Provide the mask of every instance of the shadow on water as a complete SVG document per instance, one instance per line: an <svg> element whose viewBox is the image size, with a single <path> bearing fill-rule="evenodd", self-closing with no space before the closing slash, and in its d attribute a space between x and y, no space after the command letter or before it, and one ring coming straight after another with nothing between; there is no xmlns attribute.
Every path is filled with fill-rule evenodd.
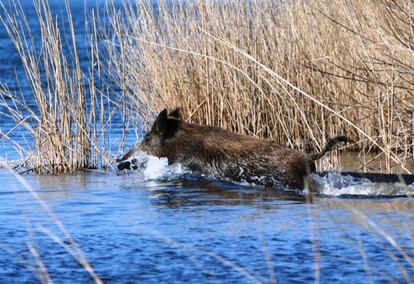
<svg viewBox="0 0 414 284"><path fill-rule="evenodd" d="M234 184L217 181L201 180L183 180L172 183L167 188L159 190L153 191L152 194L156 204L171 207L194 206L221 205L248 206L263 207L275 205L275 200L289 201L292 203L306 203L306 196L290 191L286 191L282 189L264 188L253 186L238 185Z"/></svg>
<svg viewBox="0 0 414 284"><path fill-rule="evenodd" d="M316 175L323 179L323 192L318 193L306 194L293 191L288 191L282 188L264 188L259 186L243 185L215 180L199 178L187 178L171 181L152 181L124 184L120 186L124 190L134 191L138 188L144 188L149 191L151 201L154 205L163 206L171 208L209 206L246 206L265 209L277 207L279 203L288 204L324 204L330 207L344 208L344 202L362 210L370 209L371 211L394 210L408 211L414 209L414 201L411 197L414 190L411 184L414 180L414 175L403 175L404 179L411 187L398 181L402 178L395 175L354 173L345 172L341 174L324 172Z"/></svg>

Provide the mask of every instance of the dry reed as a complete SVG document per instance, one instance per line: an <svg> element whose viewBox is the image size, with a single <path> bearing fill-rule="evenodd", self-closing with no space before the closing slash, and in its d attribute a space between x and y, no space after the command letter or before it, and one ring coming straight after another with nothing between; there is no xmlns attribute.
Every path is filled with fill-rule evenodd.
<svg viewBox="0 0 414 284"><path fill-rule="evenodd" d="M100 94L95 81L99 76L96 60L95 31L93 26L91 33L91 60L88 75L81 68L72 16L69 1L65 1L68 33L66 37L59 24L59 18L52 13L47 0L33 1L40 29L40 37L35 36L19 1L11 2L8 10L2 5L3 13L1 20L11 40L18 52L25 72L25 78L32 92L12 92L4 85L0 90L0 103L4 110L1 114L16 122L16 126L6 133L0 132L0 139L8 140L15 147L22 159L14 168L20 172L54 173L71 172L92 168L108 166L110 159L105 153L105 134L104 129L112 117L108 113L110 103L106 101L104 95ZM9 135L14 131L20 131L29 137L22 141L14 141ZM31 95L34 99L34 106L31 99L26 97Z"/></svg>
<svg viewBox="0 0 414 284"><path fill-rule="evenodd" d="M159 1L156 6L150 1L137 1L132 4L124 4L122 13L112 8L111 40L107 46L112 71L124 94L129 97L133 107L146 115L151 114L162 108L181 106L186 117L197 123L219 126L240 133L273 139L283 144L310 151L319 150L327 138L344 133L357 142L350 148L361 151L362 157L375 152L375 160L383 161L380 170L388 172L408 172L407 161L413 158L414 138L414 75L414 46L412 37L414 4L407 0L359 1L273 1ZM339 167L338 163L321 163L320 168Z"/></svg>
<svg viewBox="0 0 414 284"><path fill-rule="evenodd" d="M111 26L106 31L106 57L103 64L97 45L98 36L95 25L90 38L93 52L90 73L86 81L80 66L72 17L68 6L71 52L68 57L63 47L61 33L46 0L35 2L41 30L41 51L35 51L36 44L20 6L15 4L13 13L8 13L1 19L20 55L36 104L35 108L27 104L23 93L14 95L4 87L0 88L0 104L6 107L7 113L16 123L16 127L6 133L0 133L2 139L8 139L25 158L20 166L40 173L70 172L105 164L102 159L110 160L105 147L105 128L110 118L106 117L108 104L96 88L95 75L105 69L120 89L121 97L131 110L124 115L138 115L146 120L163 107L182 107L185 117L197 123L215 125L240 133L273 139L283 144L306 150L318 150L327 138L339 134L345 134L357 142L352 148L364 154L378 152L376 158L384 161L384 171L407 171L406 162L414 156L414 56L413 24L414 4L409 0L352 1L271 1L160 1L156 7L149 1L136 1L131 4L124 3L121 11L114 5L108 5ZM412 267L413 261L385 231L357 210L348 208L359 218L369 225L373 231L390 243ZM53 234L43 228L38 228L61 245L76 258L99 284L99 279L76 244L71 242L72 249L57 240ZM10 131L23 127L32 137L34 145L26 149L9 137ZM319 279L320 264L318 223L315 221L312 234L315 258L315 278ZM211 255L250 279L256 280L249 272L225 259ZM326 160L319 168L339 167ZM59 228L72 240L65 228L58 222ZM57 218L48 211L55 223Z"/></svg>
<svg viewBox="0 0 414 284"><path fill-rule="evenodd" d="M143 124L161 108L180 106L186 118L196 123L214 125L244 134L273 139L282 144L308 151L318 151L330 136L345 134L355 141L351 149L360 151L363 170L368 170L367 165L380 161L380 167L374 170L389 172L409 172L408 164L414 154L414 76L412 25L413 3L408 0L356 1L285 1L159 1L156 5L150 0L121 1L121 7L109 0L106 8L109 18L109 25L99 25L92 13L93 28L89 39L92 53L89 74L84 74L80 67L72 16L67 2L70 36L70 56L65 52L61 31L50 10L47 0L34 1L41 29L41 51L35 51L36 43L21 7L16 3L12 13L6 13L2 20L21 57L29 84L36 101L36 108L28 107L23 94L12 94L5 87L0 88L1 103L16 122L16 128L23 127L36 143L29 148L18 145L4 132L1 139L9 140L25 158L22 163L25 168L41 172L71 172L82 169L108 165L109 157L105 137L110 134L105 128L113 112L108 104L114 103L98 90L96 79L103 71L119 89L120 104L115 103L113 108L122 109L124 123L137 116ZM340 158L333 153L318 165L320 169L340 168ZM107 38L103 53L97 41Z"/></svg>

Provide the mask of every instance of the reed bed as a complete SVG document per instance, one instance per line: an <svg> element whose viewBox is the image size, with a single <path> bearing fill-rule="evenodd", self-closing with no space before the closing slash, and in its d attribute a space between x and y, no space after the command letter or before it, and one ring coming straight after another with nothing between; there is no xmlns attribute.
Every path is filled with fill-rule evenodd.
<svg viewBox="0 0 414 284"><path fill-rule="evenodd" d="M272 1L159 1L155 7L149 0L124 3L121 13L112 6L111 39L107 45L113 76L136 110L151 114L164 107L182 107L185 118L197 123L219 126L239 133L273 139L283 144L308 151L318 151L329 137L344 133L356 142L349 148L360 152L364 171L371 160L381 161L381 167L374 170L389 172L409 172L407 161L412 160L414 145L414 62L413 25L414 3L408 0L358 1ZM336 155L332 155L319 164L319 169L337 168L341 165Z"/></svg>
<svg viewBox="0 0 414 284"><path fill-rule="evenodd" d="M107 154L105 128L110 122L111 117L108 113L111 105L97 87L96 80L100 78L97 61L96 33L95 26L92 26L90 34L91 52L88 71L82 70L78 53L77 40L72 16L69 1L65 1L68 25L62 29L59 16L52 14L48 0L33 1L38 21L38 27L31 27L23 9L19 1L9 3L9 10L2 4L3 14L1 20L19 54L25 73L25 79L30 91L11 92L5 85L0 88L0 104L3 110L1 114L7 117L15 122L15 126L6 133L0 132L0 140L9 140L23 159L14 165L19 172L54 173L73 172L86 169L109 166L111 160ZM16 141L10 136L14 132L20 132L26 138ZM34 105L31 99L27 96L34 96ZM40 31L40 37L34 34Z"/></svg>
<svg viewBox="0 0 414 284"><path fill-rule="evenodd" d="M28 104L24 93L13 93L5 86L0 86L0 102L5 114L15 121L15 127L6 133L0 132L1 138L13 144L23 158L16 167L21 172L54 173L69 172L107 166L112 162L107 129L114 111L121 110L124 123L138 116L144 125L162 108L182 107L184 118L196 123L219 126L239 133L273 139L282 144L308 151L318 151L329 137L344 133L356 142L349 147L360 152L362 158L373 155L372 161L382 161L379 170L389 172L409 172L407 164L414 154L414 48L413 27L414 3L408 0L350 1L331 0L309 1L233 1L158 1L157 6L150 1L123 2L122 8L108 2L109 26L102 27L94 17L90 35L91 53L89 73L85 74L81 67L72 17L67 0L70 37L64 38L46 0L36 0L35 5L40 25L41 43L36 42L23 11L18 2L1 19L21 57L27 80L35 100L35 106ZM356 208L343 204L377 236L388 241L412 268L413 261L388 233ZM71 242L75 257L96 282L100 280L78 246L54 214L45 207L46 211ZM319 213L310 208L309 213L314 220L311 237L315 255L315 278L318 283L320 270ZM111 98L98 88L101 72L119 88L118 97ZM329 169L341 167L340 158L333 153L319 164L319 169ZM13 141L10 134L18 130L31 136L26 146ZM389 208L392 213L412 204L409 200ZM104 53L97 45L105 37ZM247 275L244 270L230 263L233 268ZM17 174L17 179L32 193ZM55 235L42 231L53 239ZM66 48L64 42L72 44Z"/></svg>
<svg viewBox="0 0 414 284"><path fill-rule="evenodd" d="M91 48L90 65L87 75L81 68L72 16L67 2L69 38L64 38L58 23L51 12L47 0L34 1L39 21L41 40L37 43L22 9L16 1L11 12L7 11L1 19L21 57L27 80L36 102L34 107L27 104L23 93L12 93L4 86L0 88L0 102L6 114L16 121L16 129L25 129L30 135L34 145L19 145L6 133L1 133L3 139L13 144L23 158L21 167L38 172L72 172L88 168L104 167L112 163L108 127L113 112L120 111L126 132L128 123L132 118L145 126L161 108L181 107L185 118L196 123L214 125L239 133L273 139L282 144L309 152L321 150L327 138L340 134L349 136L354 142L348 149L359 151L362 169L389 172L409 172L414 153L414 70L412 26L414 4L408 0L354 1L276 1L272 0L256 1L159 1L155 4L145 0L121 1L121 5L108 1L105 11L110 23L105 23L92 14L89 21L92 25L89 38ZM319 170L341 168L340 155L333 153L319 163ZM111 85L119 89L118 96L109 96L108 88L100 88L101 71ZM381 166L368 168L373 162Z"/></svg>

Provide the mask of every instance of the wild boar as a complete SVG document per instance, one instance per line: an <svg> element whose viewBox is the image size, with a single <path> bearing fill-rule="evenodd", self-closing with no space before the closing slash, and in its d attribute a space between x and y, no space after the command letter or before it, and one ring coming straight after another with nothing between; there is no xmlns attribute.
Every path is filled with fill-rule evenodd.
<svg viewBox="0 0 414 284"><path fill-rule="evenodd" d="M225 180L253 183L269 187L285 186L298 189L304 189L305 181L309 174L315 171L315 165L314 161L320 158L327 152L331 150L335 144L349 140L344 136L339 136L331 139L320 153L314 154L307 154L297 150L282 146L271 140L242 135L230 132L218 127L198 125L182 121L179 109L176 109L169 113L164 109L159 114L152 126L151 130L145 135L143 141L130 150L119 161L118 170L137 168L134 160L129 160L138 150L154 156L167 158L169 164L180 163L194 173L210 176Z"/></svg>

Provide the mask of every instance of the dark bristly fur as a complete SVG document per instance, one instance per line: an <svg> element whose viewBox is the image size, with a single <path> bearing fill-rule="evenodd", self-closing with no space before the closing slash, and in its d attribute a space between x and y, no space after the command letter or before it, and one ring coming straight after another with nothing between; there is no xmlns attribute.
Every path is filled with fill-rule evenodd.
<svg viewBox="0 0 414 284"><path fill-rule="evenodd" d="M327 152L331 150L335 144L348 141L346 137L340 136L330 139L324 149L318 154L308 155L300 151L282 146L271 140L262 139L233 133L217 127L199 125L188 123L182 120L178 108L169 113L164 109L158 116L149 133L144 138L140 145L136 146L123 156L118 166L119 169L129 169L134 165L133 161L126 160L131 157L139 150L158 157L167 157L169 164L180 163L194 172L206 175L210 175L222 179L227 179L240 182L245 181L266 186L274 186L282 184L290 187L303 189L306 176L315 170L314 161L320 158Z"/></svg>

